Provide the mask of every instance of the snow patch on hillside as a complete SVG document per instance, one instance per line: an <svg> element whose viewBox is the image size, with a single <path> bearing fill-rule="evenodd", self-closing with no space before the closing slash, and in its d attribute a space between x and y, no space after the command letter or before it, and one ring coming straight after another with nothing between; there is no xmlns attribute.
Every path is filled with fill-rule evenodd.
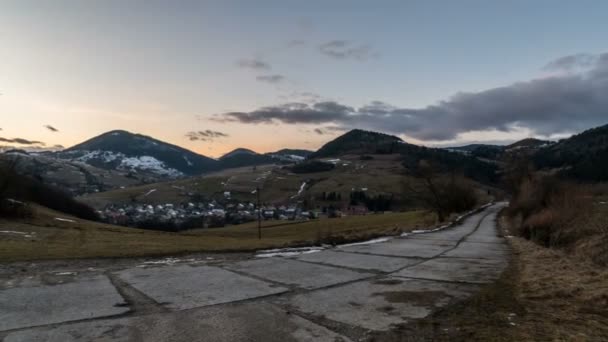
<svg viewBox="0 0 608 342"><path fill-rule="evenodd" d="M114 163L118 164L117 169L121 170L136 171L140 170L154 173L160 175L171 177L178 177L183 176L183 173L173 168L169 167L163 162L151 156L139 156L129 157L122 153L109 151L99 150L88 151L85 150L81 151L70 151L70 154L84 153L81 155L72 159L72 161L81 162L89 164L93 161L99 161L105 163ZM192 164L186 157L186 161L191 165Z"/></svg>
<svg viewBox="0 0 608 342"><path fill-rule="evenodd" d="M134 170L143 170L152 172L161 175L166 175L172 177L178 177L183 175L180 171L166 166L163 162L153 157L149 156L140 156L138 157L126 157L122 159L119 168Z"/></svg>
<svg viewBox="0 0 608 342"><path fill-rule="evenodd" d="M121 153L116 153L109 151L94 150L96 151L88 151L83 155L73 160L86 163L92 159L99 159L104 162L109 163L121 158L125 158L125 155Z"/></svg>
<svg viewBox="0 0 608 342"><path fill-rule="evenodd" d="M301 195L305 188L307 183L305 182L303 182L300 187L297 194L291 197L291 199L295 198Z"/></svg>

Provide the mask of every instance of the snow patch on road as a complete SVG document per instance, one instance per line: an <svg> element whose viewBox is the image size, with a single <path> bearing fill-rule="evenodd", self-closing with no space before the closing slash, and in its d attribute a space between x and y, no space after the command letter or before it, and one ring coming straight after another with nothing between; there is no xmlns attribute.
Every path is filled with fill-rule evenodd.
<svg viewBox="0 0 608 342"><path fill-rule="evenodd" d="M348 247L352 246L365 245L379 243L386 242L392 239L392 237L379 237L381 238L377 238L365 241L353 243L345 244L336 246L339 248Z"/></svg>
<svg viewBox="0 0 608 342"><path fill-rule="evenodd" d="M174 265L180 263L188 263L197 262L201 261L194 258L182 259L178 258L168 257L168 258L157 260L152 260L146 261L135 267L140 267L140 268L157 265Z"/></svg>
<svg viewBox="0 0 608 342"><path fill-rule="evenodd" d="M276 249L262 250L257 252L255 256L257 258L280 257L288 257L319 252L326 249L323 247L298 247L294 248L288 248Z"/></svg>

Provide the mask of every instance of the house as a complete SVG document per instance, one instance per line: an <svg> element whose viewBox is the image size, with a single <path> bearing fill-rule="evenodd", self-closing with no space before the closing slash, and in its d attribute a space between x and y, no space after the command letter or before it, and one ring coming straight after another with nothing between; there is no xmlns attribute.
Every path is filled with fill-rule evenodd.
<svg viewBox="0 0 608 342"><path fill-rule="evenodd" d="M368 208L364 205L350 205L343 210L343 211L349 215L365 215L369 213L369 212Z"/></svg>

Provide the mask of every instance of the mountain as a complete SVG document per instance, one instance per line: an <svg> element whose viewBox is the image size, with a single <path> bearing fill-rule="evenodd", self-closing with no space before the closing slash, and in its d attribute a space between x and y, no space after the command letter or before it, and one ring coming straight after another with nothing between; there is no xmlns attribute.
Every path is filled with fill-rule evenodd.
<svg viewBox="0 0 608 342"><path fill-rule="evenodd" d="M265 154L281 162L288 163L298 163L303 161L313 153L313 151L306 150L300 149L282 149L275 152Z"/></svg>
<svg viewBox="0 0 608 342"><path fill-rule="evenodd" d="M334 157L347 154L365 154L392 153L398 144L404 143L403 140L395 136L374 132L354 129L327 143L318 150L310 155L309 158L317 158Z"/></svg>
<svg viewBox="0 0 608 342"><path fill-rule="evenodd" d="M432 162L439 172L448 172L457 171L470 178L485 183L495 183L497 179L497 167L495 163L481 160L477 157L459 152L453 152L440 148L430 148L407 143L398 137L380 133L361 130L356 129L348 132L324 145L317 151L309 156L309 159L333 157L342 157L346 155L400 154L401 164L411 172L415 171L420 161L425 160Z"/></svg>
<svg viewBox="0 0 608 342"><path fill-rule="evenodd" d="M600 127L590 129L574 136L538 150L532 157L535 164L538 168L545 169L559 169L559 173L564 176L579 180L588 181L608 181L608 124Z"/></svg>
<svg viewBox="0 0 608 342"><path fill-rule="evenodd" d="M444 149L455 152L471 152L481 148L482 149L490 148L495 149L503 149L506 147L501 145L481 144L469 144L469 145L446 147Z"/></svg>
<svg viewBox="0 0 608 342"><path fill-rule="evenodd" d="M258 153L249 149L243 148L237 148L225 154L218 159L220 160L237 156L242 155L258 155Z"/></svg>
<svg viewBox="0 0 608 342"><path fill-rule="evenodd" d="M492 160L496 160L500 158L506 147L501 145L481 144L471 144L462 146L454 147L448 147L444 150L465 154L470 156Z"/></svg>
<svg viewBox="0 0 608 342"><path fill-rule="evenodd" d="M173 178L188 175L196 175L204 172L216 170L220 168L218 161L182 148L144 135L136 134L121 130L116 130L105 133L62 151L54 154L56 157L73 161L83 162L96 167L104 169L126 171L135 173L150 174L162 177Z"/></svg>
<svg viewBox="0 0 608 342"><path fill-rule="evenodd" d="M301 149L282 149L275 152L267 153L270 155L292 155L307 158L311 153L312 155L313 151Z"/></svg>
<svg viewBox="0 0 608 342"><path fill-rule="evenodd" d="M548 145L553 143L554 142L532 138L526 138L506 146L507 151L508 150L517 149L528 149L533 148L531 149L537 148L544 147Z"/></svg>
<svg viewBox="0 0 608 342"><path fill-rule="evenodd" d="M278 151L261 154L245 148L238 148L218 158L222 169L258 165L279 163L283 164L298 163L306 159L306 157L313 153L312 151L297 149L282 149Z"/></svg>
<svg viewBox="0 0 608 342"><path fill-rule="evenodd" d="M87 193L103 191L123 187L127 187L155 181L162 180L162 178L139 175L130 175L128 172L115 170L101 169L85 163L52 157L54 156L49 153L30 153L14 150L0 154L0 162L14 162L19 173L25 176L29 176L48 185L61 189L71 194L76 195Z"/></svg>
<svg viewBox="0 0 608 342"><path fill-rule="evenodd" d="M266 164L271 164L274 162L273 158L267 155L261 154L248 149L242 148L238 148L228 153L219 158L219 164L222 169L250 166Z"/></svg>

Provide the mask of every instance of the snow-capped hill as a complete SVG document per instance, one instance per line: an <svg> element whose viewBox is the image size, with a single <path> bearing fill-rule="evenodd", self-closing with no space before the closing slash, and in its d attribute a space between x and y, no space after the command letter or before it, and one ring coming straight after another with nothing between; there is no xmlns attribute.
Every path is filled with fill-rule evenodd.
<svg viewBox="0 0 608 342"><path fill-rule="evenodd" d="M195 175L216 170L220 168L219 162L211 158L197 154L191 151L150 137L121 130L114 130L98 136L60 152L55 153L56 157L84 163L97 167L112 170L119 170L151 174L159 176L173 178L188 175Z"/></svg>

